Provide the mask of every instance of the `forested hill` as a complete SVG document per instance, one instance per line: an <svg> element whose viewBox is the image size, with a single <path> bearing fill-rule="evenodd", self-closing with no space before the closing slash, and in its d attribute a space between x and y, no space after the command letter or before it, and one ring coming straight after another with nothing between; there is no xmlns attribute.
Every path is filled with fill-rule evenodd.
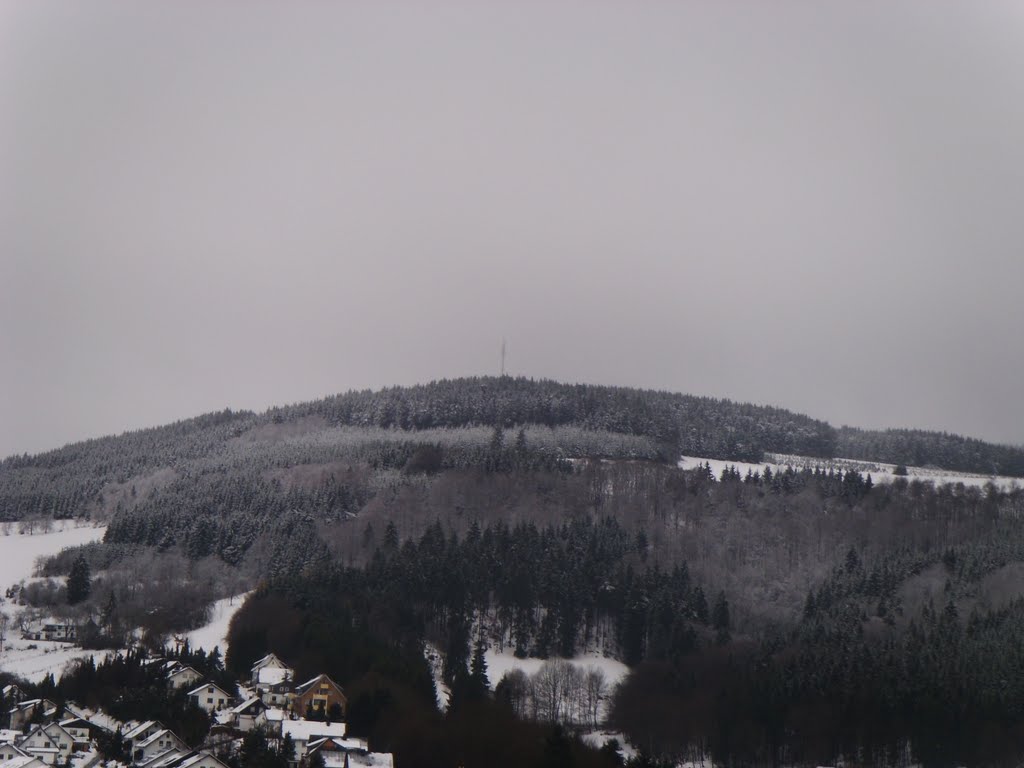
<svg viewBox="0 0 1024 768"><path fill-rule="evenodd" d="M305 404L270 410L272 420L288 421L300 416L319 415L333 424L421 430L426 428L478 425L510 427L525 424L552 426L573 425L588 430L599 430L648 437L666 448L672 459L679 453L743 461L761 461L765 452L793 453L818 457L833 457L838 433L828 423L782 409L661 391L590 385L570 385L548 380L506 377L482 377L435 381L425 385L348 393Z"/></svg>
<svg viewBox="0 0 1024 768"><path fill-rule="evenodd" d="M629 444L590 439L557 445L564 455L659 459L671 462L680 454L739 461L761 462L766 452L857 459L1024 477L1024 449L938 432L900 430L874 431L834 426L784 409L660 391L577 384L509 377L475 377L432 382L424 385L349 392L316 401L271 409L264 414L226 410L159 427L81 442L35 455L12 456L0 462L0 519L14 519L37 513L61 517L79 515L113 487L197 461L221 461L249 436L259 445L275 444L283 453L292 442L323 427L370 427L407 434L433 429L477 426L510 428L523 425L576 428L584 432L629 436Z"/></svg>

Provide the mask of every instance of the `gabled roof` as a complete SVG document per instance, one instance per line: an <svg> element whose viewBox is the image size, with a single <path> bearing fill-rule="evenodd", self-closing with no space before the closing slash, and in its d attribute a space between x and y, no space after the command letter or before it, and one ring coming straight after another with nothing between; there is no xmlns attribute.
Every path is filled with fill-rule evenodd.
<svg viewBox="0 0 1024 768"><path fill-rule="evenodd" d="M157 731L135 746L138 749L144 749L153 743L161 739L170 737L178 742L184 743L178 736L168 729L162 729Z"/></svg>
<svg viewBox="0 0 1024 768"><path fill-rule="evenodd" d="M137 763L142 768L160 768L160 766L170 765L176 762L184 756L189 754L189 750L183 750L179 748L172 747L157 754L147 760Z"/></svg>
<svg viewBox="0 0 1024 768"><path fill-rule="evenodd" d="M340 686L335 683L330 677L325 674L321 674L308 681L297 686L296 685L295 692L299 695L303 695L313 686L321 682L326 682L335 687L338 691L342 690Z"/></svg>
<svg viewBox="0 0 1024 768"><path fill-rule="evenodd" d="M263 703L262 699L257 696L255 696L248 699L234 708L230 711L235 714L242 714L251 707L255 706L259 709L267 709L267 706Z"/></svg>
<svg viewBox="0 0 1024 768"><path fill-rule="evenodd" d="M231 698L231 694L226 691L216 684L212 682L207 682L188 692L188 696L198 695L206 691L206 689L212 687L223 693L226 697Z"/></svg>
<svg viewBox="0 0 1024 768"><path fill-rule="evenodd" d="M27 754L26 752L15 744L10 742L6 742L5 744L0 744L0 748L6 746L14 750L16 755L23 755Z"/></svg>
<svg viewBox="0 0 1024 768"><path fill-rule="evenodd" d="M211 759L221 766L228 767L214 755L210 752L205 750L201 751L193 750L189 751L175 750L176 754L169 754L164 758L157 761L151 761L146 764L146 768L186 768L206 758Z"/></svg>
<svg viewBox="0 0 1024 768"><path fill-rule="evenodd" d="M202 678L202 674L190 666L181 665L176 663L174 667L169 668L167 671L167 677L172 677L185 672L190 671Z"/></svg>
<svg viewBox="0 0 1024 768"><path fill-rule="evenodd" d="M151 727L156 726L160 729L164 728L159 721L152 720L148 720L137 725L122 735L125 741L133 740L138 737Z"/></svg>
<svg viewBox="0 0 1024 768"><path fill-rule="evenodd" d="M0 745L7 743L13 744L18 740L22 738L24 734L22 731L10 729L0 729Z"/></svg>
<svg viewBox="0 0 1024 768"><path fill-rule="evenodd" d="M354 738L324 737L311 740L307 743L307 750L312 753L325 748L329 749L332 745L341 751L368 751L368 742L362 739Z"/></svg>
<svg viewBox="0 0 1024 768"><path fill-rule="evenodd" d="M34 765L44 765L43 761L36 757L28 754L24 754L15 757L4 763L5 768L30 768Z"/></svg>
<svg viewBox="0 0 1024 768"><path fill-rule="evenodd" d="M269 653L254 663L251 668L253 673L262 668L271 665L276 665L283 668L290 669L282 660L273 653Z"/></svg>

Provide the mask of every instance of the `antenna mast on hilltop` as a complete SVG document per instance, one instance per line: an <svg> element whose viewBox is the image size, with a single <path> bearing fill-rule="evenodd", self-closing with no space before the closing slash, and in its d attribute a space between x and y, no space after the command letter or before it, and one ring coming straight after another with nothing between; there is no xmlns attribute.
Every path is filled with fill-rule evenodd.
<svg viewBox="0 0 1024 768"><path fill-rule="evenodd" d="M506 342L503 337L501 345L501 362L500 373L501 377L505 377L505 369L506 347Z"/></svg>

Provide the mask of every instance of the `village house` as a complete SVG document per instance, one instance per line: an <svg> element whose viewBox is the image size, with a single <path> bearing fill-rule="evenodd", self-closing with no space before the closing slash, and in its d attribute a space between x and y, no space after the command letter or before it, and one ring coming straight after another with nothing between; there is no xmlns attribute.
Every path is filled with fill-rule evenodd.
<svg viewBox="0 0 1024 768"><path fill-rule="evenodd" d="M229 707L232 700L232 696L214 683L206 683L189 692L188 697L194 701L197 705L208 713L212 713Z"/></svg>
<svg viewBox="0 0 1024 768"><path fill-rule="evenodd" d="M262 701L269 707L279 707L283 708L287 707L294 688L292 681L288 680L280 683L272 684L262 684L257 691Z"/></svg>
<svg viewBox="0 0 1024 768"><path fill-rule="evenodd" d="M298 720L286 720L281 721L281 739L290 736L295 747L295 762L301 761L307 755L307 746L310 741L326 738L344 739L347 731L345 722L327 723L302 719Z"/></svg>
<svg viewBox="0 0 1024 768"><path fill-rule="evenodd" d="M46 764L39 758L28 754L23 754L14 757L3 764L4 768L45 768Z"/></svg>
<svg viewBox="0 0 1024 768"><path fill-rule="evenodd" d="M155 733L159 731L165 730L162 724L158 721L149 720L136 724L123 733L123 741L129 754L134 754L136 745L146 740Z"/></svg>
<svg viewBox="0 0 1024 768"><path fill-rule="evenodd" d="M57 723L51 723L46 725L34 727L29 733L18 745L25 753L38 757L45 763L49 765L64 764L68 761L74 749L74 737L66 730Z"/></svg>
<svg viewBox="0 0 1024 768"><path fill-rule="evenodd" d="M160 729L141 741L136 741L133 746L132 755L133 760L137 763L145 761L159 754L164 754L173 749L182 750L187 750L189 746L169 729Z"/></svg>
<svg viewBox="0 0 1024 768"><path fill-rule="evenodd" d="M167 681L170 688L176 690L188 686L192 686L203 679L203 675L192 667L175 664L167 670Z"/></svg>
<svg viewBox="0 0 1024 768"><path fill-rule="evenodd" d="M57 707L55 703L47 699L33 699L21 701L8 711L8 727L13 730L23 731L26 724L38 717L44 722L52 721L57 712ZM37 716L37 710L42 712Z"/></svg>
<svg viewBox="0 0 1024 768"><path fill-rule="evenodd" d="M293 681L294 671L284 663L275 654L271 653L258 660L251 668L251 685L260 693L266 686L272 686Z"/></svg>
<svg viewBox="0 0 1024 768"><path fill-rule="evenodd" d="M393 756L389 753L373 753L369 751L367 742L360 739L348 739L324 738L309 742L307 749L307 756L303 764L308 765L317 754L322 758L325 768L352 768L361 767L384 768L393 768Z"/></svg>
<svg viewBox="0 0 1024 768"><path fill-rule="evenodd" d="M0 745L0 764L7 764L5 763L17 757L26 755L27 753L22 750L11 741L6 741Z"/></svg>
<svg viewBox="0 0 1024 768"><path fill-rule="evenodd" d="M308 713L322 712L325 717L340 719L344 717L347 707L347 698L341 688L324 673L295 688L291 704L292 711L300 717L305 717Z"/></svg>
<svg viewBox="0 0 1024 768"><path fill-rule="evenodd" d="M252 697L231 710L234 725L239 731L248 732L254 728L263 726L266 722L265 714L267 707L259 697Z"/></svg>
<svg viewBox="0 0 1024 768"><path fill-rule="evenodd" d="M78 626L71 622L51 619L45 621L29 625L22 632L23 639L43 641L76 642L78 635Z"/></svg>
<svg viewBox="0 0 1024 768"><path fill-rule="evenodd" d="M66 730L74 739L75 749L79 748L83 749L87 748L90 742L98 733L108 730L81 717L71 717L60 722L60 726Z"/></svg>

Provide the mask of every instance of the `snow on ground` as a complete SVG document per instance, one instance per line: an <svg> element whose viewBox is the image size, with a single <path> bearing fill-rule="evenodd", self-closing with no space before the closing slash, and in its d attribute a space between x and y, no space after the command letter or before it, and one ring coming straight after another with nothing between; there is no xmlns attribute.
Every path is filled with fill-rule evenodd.
<svg viewBox="0 0 1024 768"><path fill-rule="evenodd" d="M33 576L36 560L41 557L54 555L66 548L101 540L105 532L105 527L76 526L70 521L59 521L58 525L65 522L65 526L48 533L12 533L0 536L0 587L5 590L9 587Z"/></svg>
<svg viewBox="0 0 1024 768"><path fill-rule="evenodd" d="M516 668L520 669L529 676L535 674L545 662L543 658L519 658L509 651L497 651L492 649L485 653L489 681L493 690L505 673ZM585 670L590 667L597 667L604 672L609 691L623 679L630 669L621 662L595 653L579 655L567 661Z"/></svg>
<svg viewBox="0 0 1024 768"><path fill-rule="evenodd" d="M635 756L637 753L636 749L627 742L626 738L622 733L600 730L596 731L592 731L582 734L582 740L587 744L595 748L601 748L606 743L612 739L616 739L618 741L620 752L624 758L629 759Z"/></svg>
<svg viewBox="0 0 1024 768"><path fill-rule="evenodd" d="M829 459L787 454L766 454L766 462L756 464L687 456L682 456L678 464L682 469L693 469L708 464L716 478L720 478L724 469L734 466L744 477L748 471L763 472L765 466L769 466L775 472L790 466L796 469L821 467L826 470L830 469L846 471L853 469L865 475L870 474L874 482L890 482L896 477L893 473L895 465L886 463L839 458ZM1024 485L1021 478L977 474L934 468L907 466L907 480L931 481L937 485L961 482L967 485L982 487L991 482L1003 489Z"/></svg>
<svg viewBox="0 0 1024 768"><path fill-rule="evenodd" d="M37 559L57 554L64 548L101 540L106 528L76 525L71 521L62 521L49 533L11 533L0 536L0 589L4 590L22 581L32 579ZM17 674L33 682L38 682L51 672L57 677L68 662L96 654L65 643L23 640L15 626L16 621L10 621L6 630L6 637L0 657L0 669ZM2 607L4 613L13 619L25 608L4 601Z"/></svg>
<svg viewBox="0 0 1024 768"><path fill-rule="evenodd" d="M210 622L204 626L188 633L187 637L190 647L194 649L201 648L208 652L216 647L220 648L222 656L226 655L228 646L227 636L230 623L234 615L244 603L249 593L245 593L216 601L211 610Z"/></svg>
<svg viewBox="0 0 1024 768"><path fill-rule="evenodd" d="M622 662L593 653L586 653L567 660L573 665L585 671L595 666L604 673L607 690L598 715L603 719L607 714L607 705L616 686L629 673L629 668ZM508 671L518 668L531 677L542 667L546 660L535 658L518 658L510 651L497 651L492 649L485 652L488 677L492 690Z"/></svg>

